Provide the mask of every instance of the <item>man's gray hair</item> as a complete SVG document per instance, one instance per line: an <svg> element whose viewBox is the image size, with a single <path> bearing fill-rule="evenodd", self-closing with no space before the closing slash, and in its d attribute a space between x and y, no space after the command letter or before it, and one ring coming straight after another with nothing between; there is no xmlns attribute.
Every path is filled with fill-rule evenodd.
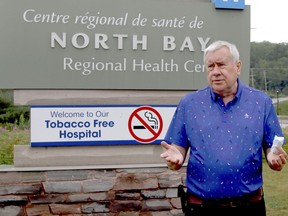
<svg viewBox="0 0 288 216"><path fill-rule="evenodd" d="M204 51L204 56L203 61L204 59L204 65L206 62L206 57L209 52L213 52L223 47L227 47L229 50L232 56L234 62L236 62L238 61L240 57L239 52L236 46L236 45L233 44L226 41L219 41L221 40L213 42L211 45L209 45Z"/></svg>

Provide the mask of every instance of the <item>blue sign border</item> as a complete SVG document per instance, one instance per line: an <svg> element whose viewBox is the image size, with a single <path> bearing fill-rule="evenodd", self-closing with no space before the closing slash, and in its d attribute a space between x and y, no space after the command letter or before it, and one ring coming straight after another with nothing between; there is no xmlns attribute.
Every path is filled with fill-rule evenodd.
<svg viewBox="0 0 288 216"><path fill-rule="evenodd" d="M154 144L158 145L164 140L155 140L152 142L147 144L138 142L139 141L133 140L124 140L118 141L114 140L112 141L74 141L56 142L31 142L31 147L59 147L78 146L104 146L131 145L147 145Z"/></svg>

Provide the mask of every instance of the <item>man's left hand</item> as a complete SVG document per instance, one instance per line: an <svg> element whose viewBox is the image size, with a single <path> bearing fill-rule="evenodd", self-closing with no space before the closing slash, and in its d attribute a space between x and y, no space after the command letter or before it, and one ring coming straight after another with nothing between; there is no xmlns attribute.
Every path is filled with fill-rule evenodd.
<svg viewBox="0 0 288 216"><path fill-rule="evenodd" d="M276 147L277 149L277 153L273 153L271 149L267 149L267 154L266 152L267 157L267 161L270 168L277 171L281 171L284 166L287 162L287 154L283 148L281 147Z"/></svg>

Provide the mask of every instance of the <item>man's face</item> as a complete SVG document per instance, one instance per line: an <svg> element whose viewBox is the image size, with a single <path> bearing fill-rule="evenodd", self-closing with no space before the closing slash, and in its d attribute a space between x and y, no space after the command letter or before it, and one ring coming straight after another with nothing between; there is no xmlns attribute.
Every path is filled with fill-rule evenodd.
<svg viewBox="0 0 288 216"><path fill-rule="evenodd" d="M207 72L207 76L208 82L211 87L215 93L220 94L218 95L223 96L226 94L235 93L237 90L237 78L240 74L241 67L241 63L240 61L234 62L232 56L229 51L227 47L223 47L213 52L208 53L206 56L206 61L205 63Z"/></svg>

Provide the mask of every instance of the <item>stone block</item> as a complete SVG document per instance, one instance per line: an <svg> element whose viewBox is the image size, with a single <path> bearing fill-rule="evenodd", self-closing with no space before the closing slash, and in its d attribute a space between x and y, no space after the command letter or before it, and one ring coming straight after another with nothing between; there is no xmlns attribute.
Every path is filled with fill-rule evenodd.
<svg viewBox="0 0 288 216"><path fill-rule="evenodd" d="M83 192L87 193L91 192L95 192L108 191L114 187L115 181L116 178L112 177L112 178L109 177L107 178L103 177L105 178L100 178L96 179L83 181Z"/></svg>
<svg viewBox="0 0 288 216"><path fill-rule="evenodd" d="M142 190L141 192L143 197L147 199L160 199L165 198L166 192L165 190L161 189L159 190Z"/></svg>
<svg viewBox="0 0 288 216"><path fill-rule="evenodd" d="M108 170L104 169L100 169L98 170L90 170L88 179L95 179L105 177L116 177L117 173L116 174L116 170Z"/></svg>
<svg viewBox="0 0 288 216"><path fill-rule="evenodd" d="M170 211L171 215L172 216L185 216L185 215L182 210L178 209L174 209Z"/></svg>
<svg viewBox="0 0 288 216"><path fill-rule="evenodd" d="M43 187L45 192L49 194L50 193L80 193L82 189L80 181L62 181L60 182L43 182Z"/></svg>
<svg viewBox="0 0 288 216"><path fill-rule="evenodd" d="M81 212L81 208L79 204L50 204L49 206L51 210L52 214L64 215L73 214L80 214Z"/></svg>
<svg viewBox="0 0 288 216"><path fill-rule="evenodd" d="M91 213L102 213L109 212L109 208L108 207L109 203L99 203L95 202L91 204L88 204L82 205L81 210L82 208L82 213L88 214Z"/></svg>
<svg viewBox="0 0 288 216"><path fill-rule="evenodd" d="M164 188L177 187L181 184L182 184L182 176L177 173L178 174L164 174L159 176L159 184L160 188Z"/></svg>
<svg viewBox="0 0 288 216"><path fill-rule="evenodd" d="M58 203L63 203L65 200L65 196L60 194L46 194L42 195L30 196L29 199L32 204L41 204Z"/></svg>
<svg viewBox="0 0 288 216"><path fill-rule="evenodd" d="M28 201L29 200L25 197L19 196L14 196L10 195L12 196L0 196L0 205L18 205L16 206L22 205L26 205Z"/></svg>
<svg viewBox="0 0 288 216"><path fill-rule="evenodd" d="M21 183L21 184L26 183L31 183L29 184L36 183L40 183L41 181L45 181L45 172L32 172L34 171L26 172L9 172L11 171L11 167L9 170L9 166L0 165L0 169L7 168L5 169L10 171L8 172L3 172L1 169L0 181L0 185L11 185ZM12 170L14 168L13 166Z"/></svg>
<svg viewBox="0 0 288 216"><path fill-rule="evenodd" d="M25 216L25 211L24 213L23 207L17 206L13 206L14 205L10 206L3 206L5 207L0 206L0 215L3 216Z"/></svg>
<svg viewBox="0 0 288 216"><path fill-rule="evenodd" d="M21 175L21 182L24 183L28 182L33 183L31 182L35 183L39 183L46 180L45 173L46 172L22 172Z"/></svg>
<svg viewBox="0 0 288 216"><path fill-rule="evenodd" d="M147 200L145 201L145 205L144 209L148 211L160 211L171 210L172 208L172 207L168 199L158 200L160 199L152 199L154 200L150 199L152 200Z"/></svg>
<svg viewBox="0 0 288 216"><path fill-rule="evenodd" d="M170 201L171 205L175 208L177 209L181 209L181 202L180 198L172 198Z"/></svg>
<svg viewBox="0 0 288 216"><path fill-rule="evenodd" d="M118 200L140 200L141 196L139 192L116 192L115 195L115 199Z"/></svg>
<svg viewBox="0 0 288 216"><path fill-rule="evenodd" d="M26 207L26 211L28 216L32 216L47 215L51 215L50 212L49 206L47 205L30 205Z"/></svg>
<svg viewBox="0 0 288 216"><path fill-rule="evenodd" d="M137 190L148 189L157 189L158 187L158 181L156 176L155 175L143 174L122 174L120 175L119 175L116 181L114 188L114 190Z"/></svg>
<svg viewBox="0 0 288 216"><path fill-rule="evenodd" d="M88 171L90 170L76 170L78 171L72 170L62 170L60 171L47 171L46 175L47 177L47 181L73 181L86 180L90 172Z"/></svg>
<svg viewBox="0 0 288 216"><path fill-rule="evenodd" d="M138 200L115 200L115 201L111 203L110 208L110 212L118 212L135 211L140 211L142 208L142 202Z"/></svg>
<svg viewBox="0 0 288 216"><path fill-rule="evenodd" d="M12 194L16 195L23 194L39 194L41 191L41 184L15 184L11 185L0 185L0 195L7 195Z"/></svg>
<svg viewBox="0 0 288 216"><path fill-rule="evenodd" d="M168 188L166 192L166 198L173 198L178 197L178 188Z"/></svg>
<svg viewBox="0 0 288 216"><path fill-rule="evenodd" d="M75 194L69 194L67 197L66 203L67 202L83 202L100 201L106 201L113 200L115 197L113 193L110 193L103 192L99 193L95 193Z"/></svg>

